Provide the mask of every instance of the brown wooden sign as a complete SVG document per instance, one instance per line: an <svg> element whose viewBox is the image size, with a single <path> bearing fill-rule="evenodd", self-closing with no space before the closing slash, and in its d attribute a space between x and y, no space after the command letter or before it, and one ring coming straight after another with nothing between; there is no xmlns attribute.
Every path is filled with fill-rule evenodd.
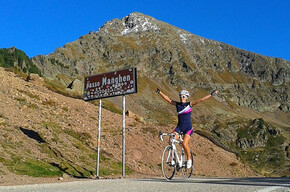
<svg viewBox="0 0 290 192"><path fill-rule="evenodd" d="M84 100L87 101L97 99L117 96L130 94L135 93L137 93L137 69L135 68L132 68L128 69L112 72L97 75L86 77L85 76L84 91Z"/></svg>

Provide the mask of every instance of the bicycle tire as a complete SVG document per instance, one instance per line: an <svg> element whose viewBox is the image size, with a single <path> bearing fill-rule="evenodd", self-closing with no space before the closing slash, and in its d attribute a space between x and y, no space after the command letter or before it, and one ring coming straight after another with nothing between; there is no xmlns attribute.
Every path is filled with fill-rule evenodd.
<svg viewBox="0 0 290 192"><path fill-rule="evenodd" d="M182 167L182 175L183 173L184 178L189 179L191 176L193 172L194 168L194 162L193 155L192 151L190 151L191 161L192 159L192 164L191 168L187 168L186 165ZM184 162L187 162L187 159L184 158Z"/></svg>
<svg viewBox="0 0 290 192"><path fill-rule="evenodd" d="M172 156L172 148L170 145L166 147L165 148L163 152L161 166L163 175L167 180L171 180L173 177L175 173L176 167L175 169L176 165L176 161L173 166L171 160L173 159Z"/></svg>

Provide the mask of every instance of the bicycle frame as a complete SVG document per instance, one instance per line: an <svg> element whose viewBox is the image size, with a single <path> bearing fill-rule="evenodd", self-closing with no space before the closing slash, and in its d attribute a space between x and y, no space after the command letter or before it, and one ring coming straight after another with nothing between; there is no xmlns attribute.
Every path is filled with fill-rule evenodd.
<svg viewBox="0 0 290 192"><path fill-rule="evenodd" d="M182 151L179 159L178 151L176 145L176 143L181 144L183 141L182 135L178 133L162 133L160 130L159 134L160 140L163 141L163 137L161 136L170 136L169 139L169 145L165 147L162 157L161 166L162 171L163 175L167 180L171 180L174 176L175 172L175 170L179 171L181 169L184 178L189 179L193 172L193 154L191 150L190 152L190 157L192 161L191 167L187 168L187 165L184 164L187 159L185 156L184 150L183 146L181 149ZM174 139L176 135L180 136L179 137L178 139ZM173 135L173 139L171 141L170 138Z"/></svg>
<svg viewBox="0 0 290 192"><path fill-rule="evenodd" d="M176 160L176 162L178 165L177 169L182 168L182 163L184 159L182 157L184 150L183 152L183 148L182 147L182 152L180 158L179 157L177 149L175 143L178 143L179 144L183 142L182 135L178 133L161 133L160 131L159 135L162 142L163 140L163 136L162 138L163 134L165 137L165 135L169 136L173 136L173 138L170 143L170 144L172 147L172 153L171 158L172 156L171 162L175 156ZM175 139L174 140L174 136L175 136L178 135L180 141L179 141ZM167 162L169 159L169 155L167 158Z"/></svg>

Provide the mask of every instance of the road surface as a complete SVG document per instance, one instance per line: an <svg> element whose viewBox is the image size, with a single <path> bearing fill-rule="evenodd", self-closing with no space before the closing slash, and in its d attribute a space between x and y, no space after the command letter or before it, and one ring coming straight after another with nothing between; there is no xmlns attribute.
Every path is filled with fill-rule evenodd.
<svg viewBox="0 0 290 192"><path fill-rule="evenodd" d="M172 191L193 192L233 192L290 192L290 178L192 178L188 180L181 178L175 178L171 181L167 181L162 178L153 178L149 179L112 179L90 180L83 180L71 182L66 182L46 184L25 185L17 186L0 186L0 192L60 192L64 191L73 192L134 192L168 192Z"/></svg>

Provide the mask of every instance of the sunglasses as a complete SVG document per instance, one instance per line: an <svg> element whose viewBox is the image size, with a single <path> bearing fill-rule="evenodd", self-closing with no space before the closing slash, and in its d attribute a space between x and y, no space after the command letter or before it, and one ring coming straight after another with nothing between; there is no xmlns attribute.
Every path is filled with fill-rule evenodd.
<svg viewBox="0 0 290 192"><path fill-rule="evenodd" d="M187 98L187 96L183 95L181 96L179 97L181 98Z"/></svg>

